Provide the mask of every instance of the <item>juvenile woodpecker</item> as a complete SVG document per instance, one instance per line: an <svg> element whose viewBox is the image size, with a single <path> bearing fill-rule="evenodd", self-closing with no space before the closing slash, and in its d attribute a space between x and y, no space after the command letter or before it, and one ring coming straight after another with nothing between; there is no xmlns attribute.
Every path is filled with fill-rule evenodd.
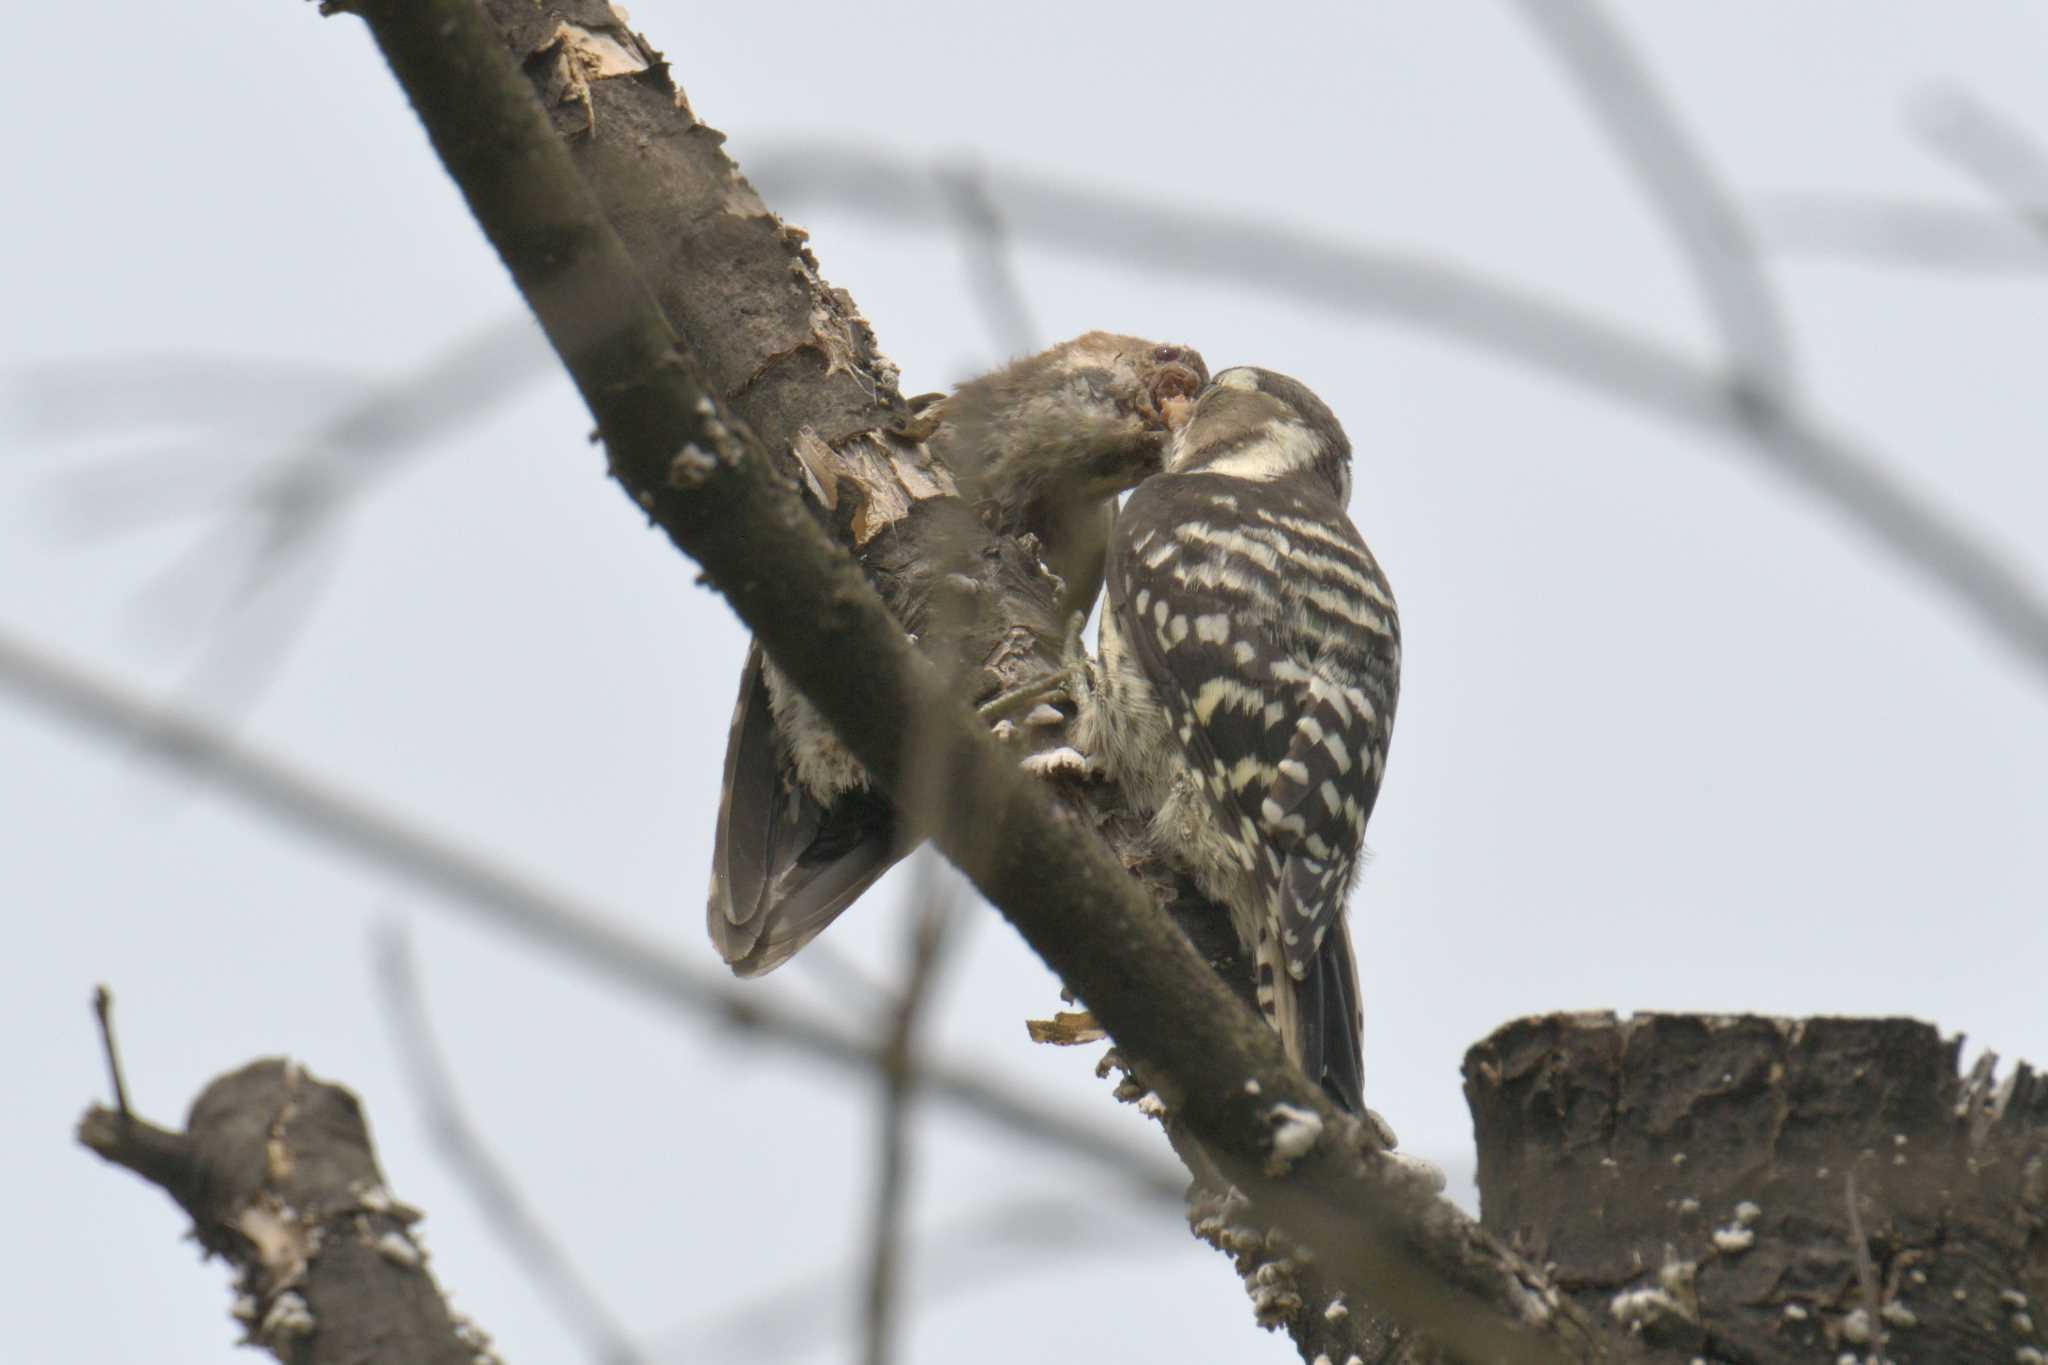
<svg viewBox="0 0 2048 1365"><path fill-rule="evenodd" d="M1401 644L1394 599L1371 552L1347 516L1351 447L1331 410L1299 381L1247 366L1224 371L1202 392L1158 475L1137 487L1114 524L1098 659L1086 668L1080 735L1149 824L1159 850L1224 907L1256 970L1256 1000L1294 1059L1352 1112L1364 1110L1357 972L1343 914L1384 770L1397 696Z"/></svg>
<svg viewBox="0 0 2048 1365"><path fill-rule="evenodd" d="M1042 562L1059 580L1056 622L1089 609L1099 591L1115 496L1160 468L1172 431L1183 421L1208 375L1199 354L1188 348L1094 331L961 385L953 394L912 401L915 415L899 434L920 441L951 473L983 525L1002 535L1035 537ZM781 964L824 928L912 847L889 801L807 701L754 645L749 651L728 742L708 906L709 934L727 962L741 976L759 975ZM923 632L919 618L948 564L891 565L892 607L908 629Z"/></svg>

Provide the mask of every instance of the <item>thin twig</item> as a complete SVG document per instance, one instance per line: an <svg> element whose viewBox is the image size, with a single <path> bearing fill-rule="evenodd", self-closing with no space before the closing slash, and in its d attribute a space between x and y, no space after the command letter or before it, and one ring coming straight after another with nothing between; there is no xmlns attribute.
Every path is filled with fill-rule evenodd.
<svg viewBox="0 0 2048 1365"><path fill-rule="evenodd" d="M824 936L806 944L803 951L792 959L792 966L807 973L833 993L856 1018L866 1025L882 1020L894 997L848 954Z"/></svg>
<svg viewBox="0 0 2048 1365"><path fill-rule="evenodd" d="M1083 254L1203 280L1250 284L1313 306L1392 319L1430 329L1728 441L1868 533L1880 546L1937 586L2048 680L2048 597L2013 563L1890 471L1896 462L1793 409L1762 414L1752 396L1731 388L1717 367L1703 365L1654 337L1633 333L1560 303L1424 256L1350 243L1257 220L1083 189L1024 174L991 171L987 182L1016 235L1056 244ZM789 212L804 201L849 208L896 222L943 223L949 212L918 167L863 147L786 143L749 155L750 172Z"/></svg>
<svg viewBox="0 0 2048 1365"><path fill-rule="evenodd" d="M881 1117L868 1272L863 1300L863 1358L867 1365L887 1365L894 1359L910 1165L911 1113L919 1081L915 1033L929 999L957 905L956 886L943 881L935 855L927 851L921 855L913 901L916 908L903 985L897 996L883 1052Z"/></svg>
<svg viewBox="0 0 2048 1365"><path fill-rule="evenodd" d="M1858 1283L1868 1321L1867 1325L1871 1340L1876 1349L1871 1358L1872 1365L1883 1365L1883 1349L1887 1336L1877 1275L1861 1219L1854 1169L1845 1172L1844 1180L1847 1216Z"/></svg>
<svg viewBox="0 0 2048 1365"><path fill-rule="evenodd" d="M246 807L359 860L396 873L435 893L428 905L474 912L488 925L514 934L684 1015L717 1022L792 1047L797 1054L862 1075L882 1065L879 1044L849 1036L845 1028L773 1005L759 990L739 990L694 969L666 946L486 858L425 833L397 816L222 736L203 724L162 709L100 678L62 664L0 633L0 687L46 714L102 740L112 740L194 780L205 780ZM989 1068L930 1061L920 1083L933 1096L1043 1146L1055 1147L1115 1170L1153 1198L1178 1204L1184 1183L1177 1172L1123 1142L987 1078Z"/></svg>
<svg viewBox="0 0 2048 1365"><path fill-rule="evenodd" d="M1792 349L1781 307L1761 266L1746 222L1642 62L1594 0L1522 0L1522 13L1573 77L1611 141L1638 178L1682 252L1722 336L1736 381L1757 397L1783 404L1795 387Z"/></svg>
<svg viewBox="0 0 2048 1365"><path fill-rule="evenodd" d="M1783 255L1866 257L1887 264L1924 268L2041 276L2048 273L2048 243L2028 225L1979 209L1932 203L1830 194L1798 193L1766 198L1758 212L1761 233L1771 251Z"/></svg>
<svg viewBox="0 0 2048 1365"><path fill-rule="evenodd" d="M1016 274L1013 253L1003 219L989 195L983 171L977 163L939 167L934 177L952 209L967 258L970 293L998 351L1012 357L1031 354L1041 348L1040 331L1033 321L1028 301Z"/></svg>
<svg viewBox="0 0 2048 1365"><path fill-rule="evenodd" d="M435 1044L407 939L401 928L387 923L373 931L373 973L400 1059L431 1138L473 1204L543 1296L551 1301L571 1330L585 1340L595 1358L606 1365L640 1365L647 1357L632 1344L623 1326L577 1273L573 1260L527 1205L517 1180L501 1167L456 1100L455 1080Z"/></svg>
<svg viewBox="0 0 2048 1365"><path fill-rule="evenodd" d="M119 1058L112 1018L112 996L108 987L101 983L95 987L93 1005L117 1113L124 1122L132 1120L133 1116L128 1097L123 1070Z"/></svg>
<svg viewBox="0 0 2048 1365"><path fill-rule="evenodd" d="M2019 222L2038 236L2048 236L2048 148L2023 128L1962 91L1947 91L1927 99L1917 122L1928 142L1973 176Z"/></svg>
<svg viewBox="0 0 2048 1365"><path fill-rule="evenodd" d="M1138 1251L1145 1242L1128 1216L1110 1220L1123 1206L1111 1203L1074 1203L1063 1198L1041 1197L1004 1202L954 1222L927 1236L914 1276L907 1277L900 1294L922 1302L1016 1278L1034 1263L1056 1257L1068 1266L1087 1257ZM649 1353L662 1362L791 1360L808 1354L834 1337L843 1310L852 1310L867 1266L862 1262L802 1276L738 1302L725 1305L660 1334ZM1177 1219L1156 1225L1185 1237L1184 1227Z"/></svg>

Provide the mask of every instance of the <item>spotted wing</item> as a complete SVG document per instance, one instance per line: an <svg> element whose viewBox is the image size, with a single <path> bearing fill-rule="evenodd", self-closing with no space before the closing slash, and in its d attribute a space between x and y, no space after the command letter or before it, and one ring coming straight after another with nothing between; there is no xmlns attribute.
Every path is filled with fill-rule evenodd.
<svg viewBox="0 0 2048 1365"><path fill-rule="evenodd" d="M1340 919L1381 777L1396 695L1399 652L1397 620L1385 582L1364 543L1335 501L1291 480L1260 482L1210 473L1156 477L1134 492L1120 520L1109 568L1109 598L1117 607L1119 633L1146 674L1226 830L1235 830L1251 851L1277 943L1262 959L1295 983L1270 982L1276 1021L1310 1074L1357 1073L1358 1032L1355 977Z"/></svg>

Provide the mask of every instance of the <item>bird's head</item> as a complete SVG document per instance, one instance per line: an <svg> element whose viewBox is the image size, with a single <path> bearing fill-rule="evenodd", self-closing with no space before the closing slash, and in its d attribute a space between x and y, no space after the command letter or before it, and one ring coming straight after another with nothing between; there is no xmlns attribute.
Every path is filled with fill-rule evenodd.
<svg viewBox="0 0 2048 1365"><path fill-rule="evenodd" d="M1241 366L1221 371L1199 394L1168 455L1165 468L1170 472L1207 472L1260 481L1302 476L1334 496L1341 505L1349 504L1351 445L1335 415L1311 390L1293 378L1257 367Z"/></svg>

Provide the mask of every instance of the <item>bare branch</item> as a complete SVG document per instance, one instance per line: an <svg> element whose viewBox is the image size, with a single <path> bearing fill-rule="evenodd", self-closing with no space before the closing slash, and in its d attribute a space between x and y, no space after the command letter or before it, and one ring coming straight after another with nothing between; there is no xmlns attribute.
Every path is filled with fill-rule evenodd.
<svg viewBox="0 0 2048 1365"><path fill-rule="evenodd" d="M402 877L431 892L427 905L476 913L487 926L521 937L565 960L637 991L653 1004L791 1047L797 1055L863 1076L881 1067L880 1045L851 1037L844 1027L777 1007L756 990L742 989L693 968L661 941L637 935L621 924L480 855L431 836L392 814L223 737L214 731L0 635L0 686L37 710L96 738L119 745L234 799L247 809L353 858ZM993 1124L1113 1170L1154 1199L1178 1201L1184 1182L1149 1156L989 1078L987 1066L928 1061L919 1084L933 1096Z"/></svg>
<svg viewBox="0 0 2048 1365"><path fill-rule="evenodd" d="M1071 1264L1087 1257L1134 1252L1141 1246L1129 1218L1110 1219L1115 1207L1049 1198L1012 1199L957 1220L931 1235L904 1292L914 1300L927 1301L974 1289L1027 1272L1037 1260ZM852 1310L867 1266L853 1264L799 1277L736 1304L725 1306L663 1334L652 1355L664 1362L791 1360L823 1345L833 1337L842 1310Z"/></svg>
<svg viewBox="0 0 2048 1365"><path fill-rule="evenodd" d="M516 1180L500 1166L483 1137L467 1119L456 1097L455 1079L444 1063L435 1044L408 942L401 928L385 924L373 936L373 974L416 1105L420 1108L431 1138L478 1211L544 1297L550 1300L572 1331L586 1342L596 1359L606 1365L638 1365L646 1358L631 1342L623 1326L577 1272L573 1260L525 1202Z"/></svg>
<svg viewBox="0 0 2048 1365"><path fill-rule="evenodd" d="M2048 680L2048 599L2020 569L1890 471L1892 461L1796 408L1762 412L1719 374L1650 337L1631 333L1559 303L1427 257L1338 241L1264 222L1081 189L1021 173L989 173L989 189L1013 232L1099 258L1143 261L1153 268L1212 283L1221 280L1252 284L1313 306L1379 316L1434 330L1730 442L1865 532L1882 548L1938 587ZM919 168L863 147L787 144L749 158L757 179L791 201L827 202L898 222L945 222L947 213Z"/></svg>
<svg viewBox="0 0 2048 1365"><path fill-rule="evenodd" d="M1944 270L1963 270L2039 276L2048 271L2048 244L2030 226L1978 209L1926 203L1810 193L1779 195L1764 202L1759 211L1760 228L1768 248L1780 254L1868 257L1883 263Z"/></svg>
<svg viewBox="0 0 2048 1365"><path fill-rule="evenodd" d="M902 738L914 734L949 798L930 834L1077 992L1227 1176L1272 1205L1288 1226L1388 1313L1460 1358L1560 1361L1632 1348L1598 1322L1561 1306L1536 1318L1510 1286L1545 1281L1447 1204L1422 1196L1283 1054L1277 1035L1238 1000L1112 854L989 739L954 689L914 649L846 553L826 536L748 433L734 426L694 374L502 40L464 0L362 0L358 5L447 168L536 311L601 426L615 478L732 601L785 672L878 782L898 795L907 771ZM602 145L592 106L575 137Z"/></svg>
<svg viewBox="0 0 2048 1365"><path fill-rule="evenodd" d="M1968 172L2023 225L2039 236L2048 236L2048 146L1963 91L1947 91L1929 98L1917 122L1928 142Z"/></svg>
<svg viewBox="0 0 2048 1365"><path fill-rule="evenodd" d="M1793 350L1773 287L1764 274L1746 223L1642 62L1594 0L1522 0L1523 14L1572 76L1620 154L1637 176L1683 253L1721 333L1736 382L1760 400L1783 404L1794 389Z"/></svg>
<svg viewBox="0 0 2048 1365"><path fill-rule="evenodd" d="M218 1078L194 1102L183 1134L95 1106L78 1123L78 1141L98 1155L160 1186L185 1209L201 1247L237 1268L234 1314L250 1343L293 1365L354 1365L361 1361L400 1359L431 1365L473 1365L488 1349L488 1339L471 1324L451 1314L409 1229L422 1215L394 1200L383 1182L358 1100L347 1090L319 1081L291 1061L265 1060Z"/></svg>
<svg viewBox="0 0 2048 1365"><path fill-rule="evenodd" d="M968 260L970 293L999 352L1012 357L1035 353L1043 343L1017 275L1005 225L988 194L983 171L977 163L941 167L934 177L951 205Z"/></svg>
<svg viewBox="0 0 2048 1365"><path fill-rule="evenodd" d="M112 994L104 984L97 986L94 995L94 1009L113 1095L116 1101L116 1116L125 1123L133 1118L119 1058L112 1021Z"/></svg>
<svg viewBox="0 0 2048 1365"><path fill-rule="evenodd" d="M868 1274L864 1297L863 1357L867 1365L888 1365L894 1358L909 1186L912 1110L919 1081L915 1033L929 1000L957 908L952 887L942 884L931 854L921 858L904 983L897 997L883 1053L881 1116Z"/></svg>

